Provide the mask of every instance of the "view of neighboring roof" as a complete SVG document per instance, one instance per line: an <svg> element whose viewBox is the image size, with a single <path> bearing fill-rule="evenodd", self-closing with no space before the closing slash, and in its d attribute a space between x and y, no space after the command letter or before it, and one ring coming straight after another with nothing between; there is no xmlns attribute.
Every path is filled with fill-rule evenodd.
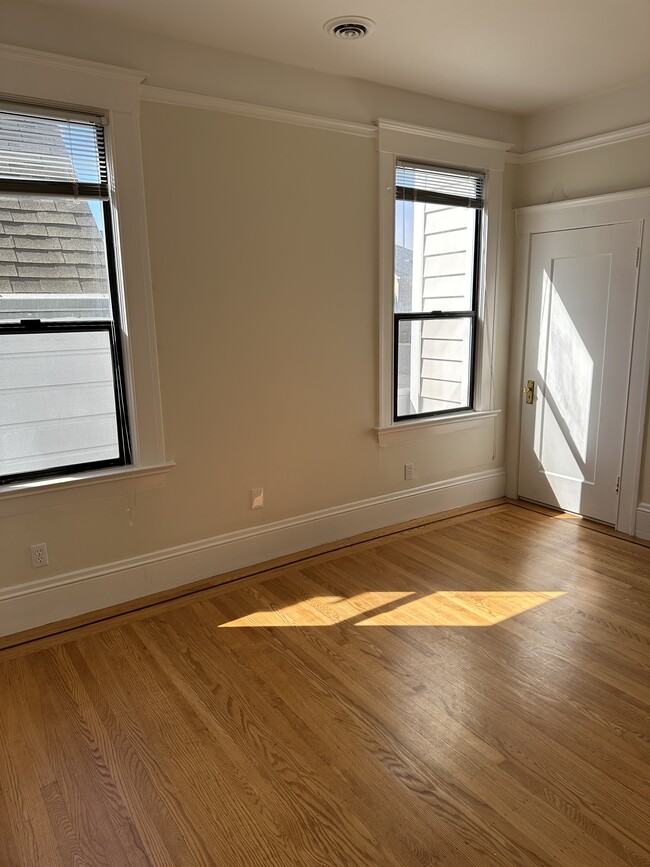
<svg viewBox="0 0 650 867"><path fill-rule="evenodd" d="M83 142L73 142L72 150L65 140L66 126L51 120L26 117L14 113L2 114L2 158L5 192L0 194L0 317L4 319L74 315L106 315L109 291L100 201L89 202L82 197L33 195L11 191L13 176L19 189L23 177L47 178L48 170L75 179L78 171L73 164L74 148L81 152Z"/></svg>
<svg viewBox="0 0 650 867"><path fill-rule="evenodd" d="M68 293L75 292L106 293L108 289L106 274L103 239L87 202L82 200L50 199L46 200L22 196L18 197L0 197L0 292L41 293Z"/></svg>

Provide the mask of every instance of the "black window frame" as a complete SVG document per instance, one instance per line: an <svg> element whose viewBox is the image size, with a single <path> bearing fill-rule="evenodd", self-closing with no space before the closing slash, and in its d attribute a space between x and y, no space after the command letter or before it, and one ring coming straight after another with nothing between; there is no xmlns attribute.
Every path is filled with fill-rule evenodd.
<svg viewBox="0 0 650 867"><path fill-rule="evenodd" d="M0 475L0 486L132 465L132 454L128 408L126 394L124 357L122 345L121 312L112 206L108 181L109 165L105 137L106 122L98 123L94 114L84 122L95 123L96 134L101 127L101 136L97 135L97 147L105 168L99 184L67 183L0 178L0 195L29 196L42 199L63 198L94 199L102 202L107 275L112 319L41 319L36 317L0 323L0 334L77 333L104 331L108 333L112 364L118 446L118 457L100 460L78 462L22 472ZM55 118L68 115L64 112L39 105L10 108L5 103L0 105L0 114L9 111L17 115ZM82 113L74 112L75 118L83 117Z"/></svg>
<svg viewBox="0 0 650 867"><path fill-rule="evenodd" d="M470 411L474 410L475 369L482 254L482 229L485 210L485 197L481 196L480 205L476 205L479 200L471 200L465 197L439 192L431 192L399 185L396 178L394 214L397 201L410 201L470 208L476 211L473 259L472 292L472 305L470 310L460 311L440 311L401 313L395 312L393 304L393 365L392 410L393 422L410 421ZM464 319L470 321L468 405L426 412L398 414L399 337L400 323L405 322L419 321L421 322L446 320L451 319ZM423 163L397 162L396 173L400 166L463 175L471 174L482 179L485 184L486 174L478 171L469 173L464 169Z"/></svg>

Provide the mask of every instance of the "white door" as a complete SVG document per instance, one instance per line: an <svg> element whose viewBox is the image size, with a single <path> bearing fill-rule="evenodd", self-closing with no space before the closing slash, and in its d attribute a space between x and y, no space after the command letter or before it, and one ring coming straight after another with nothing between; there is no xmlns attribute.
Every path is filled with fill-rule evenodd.
<svg viewBox="0 0 650 867"><path fill-rule="evenodd" d="M616 524L637 284L637 252L640 242L641 223L633 222L532 235L523 387L533 381L532 404L523 392L518 496L577 513L611 524Z"/></svg>

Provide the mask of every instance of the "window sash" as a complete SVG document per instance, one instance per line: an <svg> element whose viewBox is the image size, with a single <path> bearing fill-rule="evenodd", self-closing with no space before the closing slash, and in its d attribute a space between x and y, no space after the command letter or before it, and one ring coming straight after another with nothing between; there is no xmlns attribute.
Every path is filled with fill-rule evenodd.
<svg viewBox="0 0 650 867"><path fill-rule="evenodd" d="M461 412L466 412L473 409L475 371L476 332L478 318L476 310L467 312L403 313L394 313L393 342L393 422L421 419ZM468 320L470 326L468 368L469 377L468 392L468 404L457 407L416 413L399 413L399 345L400 323L408 322L444 321L444 320Z"/></svg>
<svg viewBox="0 0 650 867"><path fill-rule="evenodd" d="M398 160L395 169L395 202L404 201L468 208L476 211L472 275L471 309L400 313L393 311L393 361L392 414L394 422L426 418L472 410L474 403L475 365L480 277L482 225L485 188L485 176L480 173L414 163ZM423 412L399 414L399 400L400 326L402 322L421 322L452 319L468 320L470 329L467 362L469 379L466 405Z"/></svg>
<svg viewBox="0 0 650 867"><path fill-rule="evenodd" d="M28 334L106 330L109 336L115 398L115 421L118 434L118 457L74 463L9 474L0 477L0 485L128 464L132 462L121 338L121 325L115 245L112 218L112 207L109 197L109 173L103 120L95 117L72 117L65 113L39 107L13 106L8 109L6 104L0 104L0 118L9 119L4 128L0 127L0 194L9 195L29 194L43 199L62 196L101 200L104 220L107 274L110 290L112 321L23 319L0 324L0 334ZM48 155L47 143L48 129L55 140ZM22 134L28 143L24 150L20 151ZM43 142L39 142L39 129L43 134ZM13 118L20 122L18 126L10 122ZM22 154L23 160L14 157Z"/></svg>
<svg viewBox="0 0 650 867"><path fill-rule="evenodd" d="M42 334L73 333L77 334L101 332L107 333L110 350L115 408L115 417L118 441L118 457L93 461L74 462L39 469L7 474L0 476L0 485L79 472L95 469L128 465L131 461L131 454L127 416L127 411L120 360L118 332L113 322L43 322L39 320L24 320L19 323L10 323L0 324L0 335L6 334L30 336Z"/></svg>

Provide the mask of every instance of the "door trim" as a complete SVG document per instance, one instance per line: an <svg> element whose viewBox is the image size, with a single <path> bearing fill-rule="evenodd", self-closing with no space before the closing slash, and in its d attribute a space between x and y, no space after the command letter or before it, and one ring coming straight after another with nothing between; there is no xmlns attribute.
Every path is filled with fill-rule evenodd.
<svg viewBox="0 0 650 867"><path fill-rule="evenodd" d="M616 529L633 536L635 532L644 443L646 409L649 380L650 350L650 250L646 242L650 220L650 188L516 209L516 257L511 335L511 351L508 394L506 444L507 495L515 499L518 495L518 475L522 409L521 388L523 383L525 336L528 307L528 288L532 238L535 234L627 222L641 222L640 256L632 352L623 449L623 460Z"/></svg>

